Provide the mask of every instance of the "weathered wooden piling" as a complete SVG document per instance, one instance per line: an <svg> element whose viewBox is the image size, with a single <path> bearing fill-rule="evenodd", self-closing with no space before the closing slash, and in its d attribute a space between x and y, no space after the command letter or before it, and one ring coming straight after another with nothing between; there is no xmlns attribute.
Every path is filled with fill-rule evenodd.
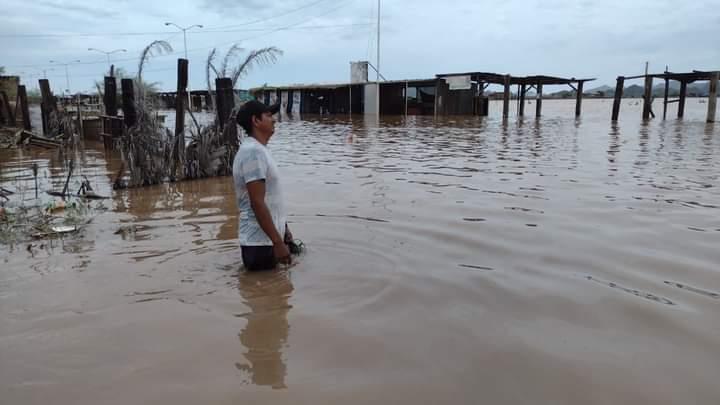
<svg viewBox="0 0 720 405"><path fill-rule="evenodd" d="M648 75L645 78L644 88L643 105L642 120L649 120L652 113L651 101L652 99L652 89L653 77Z"/></svg>
<svg viewBox="0 0 720 405"><path fill-rule="evenodd" d="M187 94L188 74L188 59L178 59L177 82L176 113L175 131L176 143L174 152L175 168L179 167L179 163L184 155L185 145L184 130L186 102L188 98Z"/></svg>
<svg viewBox="0 0 720 405"><path fill-rule="evenodd" d="M612 121L617 121L618 119L620 108L623 93L625 77L621 76L617 78L616 90L615 88L613 107L612 112Z"/></svg>
<svg viewBox="0 0 720 405"><path fill-rule="evenodd" d="M124 118L125 127L129 128L135 125L137 120L137 116L135 103L134 84L133 79L121 79L122 99L122 107Z"/></svg>
<svg viewBox="0 0 720 405"><path fill-rule="evenodd" d="M543 85L539 82L536 86L536 117L541 117L542 113L542 105L543 95L542 97Z"/></svg>
<svg viewBox="0 0 720 405"><path fill-rule="evenodd" d="M525 103L526 89L526 85L522 84L520 87L518 116L524 116Z"/></svg>
<svg viewBox="0 0 720 405"><path fill-rule="evenodd" d="M27 98L26 85L19 85L18 88L17 105L16 110L19 109L22 116L23 126L24 129L29 131L32 129L29 110L29 106Z"/></svg>
<svg viewBox="0 0 720 405"><path fill-rule="evenodd" d="M115 76L105 76L104 79L104 92L103 101L105 108L105 114L109 116L117 116L117 84Z"/></svg>
<svg viewBox="0 0 720 405"><path fill-rule="evenodd" d="M39 79L39 85L41 93L41 115L43 130L43 135L48 135L49 131L49 119L50 113L56 111L56 105L55 98L52 93L50 87L48 79Z"/></svg>
<svg viewBox="0 0 720 405"><path fill-rule="evenodd" d="M709 87L708 111L707 114L707 122L711 123L715 122L717 102L718 88L718 82L720 73L714 72L711 77Z"/></svg>
<svg viewBox="0 0 720 405"><path fill-rule="evenodd" d="M221 128L223 128L228 121L231 113L234 107L234 96L233 92L232 79L228 78L219 78L215 80L216 88L216 100L218 120Z"/></svg>
<svg viewBox="0 0 720 405"><path fill-rule="evenodd" d="M510 75L505 75L504 80L503 106L503 118L506 119L509 117L510 95Z"/></svg>
<svg viewBox="0 0 720 405"><path fill-rule="evenodd" d="M583 93L584 82L583 81L579 81L577 86L576 95L576 103L575 116L577 117L581 116Z"/></svg>
<svg viewBox="0 0 720 405"><path fill-rule="evenodd" d="M238 140L237 133L237 126L235 125L235 121L231 114L235 106L234 93L232 79L228 78L220 78L216 80L216 99L218 119L220 124L220 128L226 136L225 141L228 144L237 145Z"/></svg>
<svg viewBox="0 0 720 405"><path fill-rule="evenodd" d="M678 105L678 112L677 117L679 118L683 118L684 116L685 104L686 100L687 88L687 82L683 81L681 82L680 91Z"/></svg>

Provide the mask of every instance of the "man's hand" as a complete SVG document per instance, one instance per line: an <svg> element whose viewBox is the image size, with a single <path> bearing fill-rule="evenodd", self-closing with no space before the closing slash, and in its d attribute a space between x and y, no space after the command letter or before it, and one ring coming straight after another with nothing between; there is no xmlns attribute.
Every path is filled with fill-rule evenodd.
<svg viewBox="0 0 720 405"><path fill-rule="evenodd" d="M285 243L282 241L278 243L274 243L273 248L274 255L276 259L277 259L279 263L287 265L292 264L292 260L289 249Z"/></svg>

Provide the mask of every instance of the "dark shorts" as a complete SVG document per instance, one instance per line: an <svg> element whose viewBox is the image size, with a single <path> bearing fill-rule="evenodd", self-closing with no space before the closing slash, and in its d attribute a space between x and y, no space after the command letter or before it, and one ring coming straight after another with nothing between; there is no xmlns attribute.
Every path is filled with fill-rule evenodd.
<svg viewBox="0 0 720 405"><path fill-rule="evenodd" d="M277 264L277 260L274 255L273 246L241 246L242 258L245 268L250 271L266 270L270 270L275 268Z"/></svg>
<svg viewBox="0 0 720 405"><path fill-rule="evenodd" d="M269 270L273 269L277 266L278 262L274 255L273 246L241 246L241 250L243 263L246 269L251 271L264 270ZM286 240L285 244L286 244L291 255L299 255L303 249L303 243L292 240Z"/></svg>

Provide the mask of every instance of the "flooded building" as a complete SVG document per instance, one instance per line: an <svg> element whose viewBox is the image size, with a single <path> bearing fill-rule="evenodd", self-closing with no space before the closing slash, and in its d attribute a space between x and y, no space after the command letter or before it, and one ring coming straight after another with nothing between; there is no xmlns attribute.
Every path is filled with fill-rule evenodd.
<svg viewBox="0 0 720 405"><path fill-rule="evenodd" d="M539 101L536 105L536 115L541 115L542 85L569 85L575 93L577 98L576 115L580 115L582 99L582 91L584 83L595 79L562 78L550 76L530 76L522 77L500 74L479 72L439 74L433 78L406 80L384 80L379 83L368 81L368 62L351 62L350 82L329 84L302 84L282 86L266 86L250 89L250 94L257 99L268 104L281 102L282 110L290 114L296 113L319 114L362 114L373 115L377 112L382 115L488 115L489 99L485 92L488 86L492 84L503 86L503 117L509 116L509 101L512 97L511 86L517 85L518 115L523 116L526 94L533 89ZM375 103L379 92L379 106Z"/></svg>

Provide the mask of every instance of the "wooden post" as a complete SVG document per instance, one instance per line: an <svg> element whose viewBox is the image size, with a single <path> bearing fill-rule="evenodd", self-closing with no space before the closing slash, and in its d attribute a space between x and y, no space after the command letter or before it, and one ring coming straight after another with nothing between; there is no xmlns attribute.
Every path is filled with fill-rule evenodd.
<svg viewBox="0 0 720 405"><path fill-rule="evenodd" d="M135 105L134 90L134 84L133 79L121 79L122 99L122 108L124 116L124 121L126 128L130 128L136 124L137 117Z"/></svg>
<svg viewBox="0 0 720 405"><path fill-rule="evenodd" d="M667 115L667 111L669 92L669 79L665 78L664 96L663 107L663 120L665 120Z"/></svg>
<svg viewBox="0 0 720 405"><path fill-rule="evenodd" d="M237 129L236 123L231 114L235 106L234 94L232 82L232 79L228 78L220 78L216 80L216 96L217 112L221 129L227 137L224 141L227 144L237 146L238 142Z"/></svg>
<svg viewBox="0 0 720 405"><path fill-rule="evenodd" d="M718 88L718 82L720 73L716 72L712 74L709 86L709 94L708 105L707 122L710 123L715 122L717 102Z"/></svg>
<svg viewBox="0 0 720 405"><path fill-rule="evenodd" d="M177 170L184 154L185 144L184 133L185 113L186 103L188 99L187 91L188 77L188 59L178 59L177 82L176 113L175 131L176 143L174 153L174 171L173 175L177 175Z"/></svg>
<svg viewBox="0 0 720 405"><path fill-rule="evenodd" d="M219 78L215 80L216 88L216 99L218 117L221 129L223 128L228 121L231 113L234 107L234 97L232 83L232 78Z"/></svg>
<svg viewBox="0 0 720 405"><path fill-rule="evenodd" d="M506 75L504 78L504 83L503 106L503 110L502 114L504 119L507 119L509 115L510 93L510 75Z"/></svg>
<svg viewBox="0 0 720 405"><path fill-rule="evenodd" d="M539 82L536 86L537 90L536 99L536 117L540 117L541 116L543 95L542 97L543 85Z"/></svg>
<svg viewBox="0 0 720 405"><path fill-rule="evenodd" d="M32 129L29 111L29 107L27 99L26 87L23 84L18 87L18 105L22 115L23 124L23 128L29 131Z"/></svg>
<svg viewBox="0 0 720 405"><path fill-rule="evenodd" d="M55 99L51 91L48 79L39 79L39 85L41 93L41 114L43 130L44 135L49 135L49 119L50 113L56 110Z"/></svg>
<svg viewBox="0 0 720 405"><path fill-rule="evenodd" d="M117 83L115 77L111 76L105 76L104 79L104 93L103 100L105 108L105 114L109 116L117 116Z"/></svg>
<svg viewBox="0 0 720 405"><path fill-rule="evenodd" d="M575 116L580 118L581 114L581 113L583 94L584 81L579 81L577 86L576 103Z"/></svg>
<svg viewBox="0 0 720 405"><path fill-rule="evenodd" d="M519 104L518 115L520 116L524 116L526 85L527 84L522 84L520 88L519 100Z"/></svg>
<svg viewBox="0 0 720 405"><path fill-rule="evenodd" d="M643 106L642 119L646 120L650 119L651 111L651 105L652 89L653 77L648 75L649 76L645 76L645 81L643 102Z"/></svg>
<svg viewBox="0 0 720 405"><path fill-rule="evenodd" d="M617 78L616 90L615 88L613 107L612 112L612 121L617 121L618 119L620 108L624 87L624 81L625 79L622 75Z"/></svg>
<svg viewBox="0 0 720 405"><path fill-rule="evenodd" d="M678 118L683 118L684 114L686 97L687 89L687 83L684 81L681 82L680 90L678 108Z"/></svg>

